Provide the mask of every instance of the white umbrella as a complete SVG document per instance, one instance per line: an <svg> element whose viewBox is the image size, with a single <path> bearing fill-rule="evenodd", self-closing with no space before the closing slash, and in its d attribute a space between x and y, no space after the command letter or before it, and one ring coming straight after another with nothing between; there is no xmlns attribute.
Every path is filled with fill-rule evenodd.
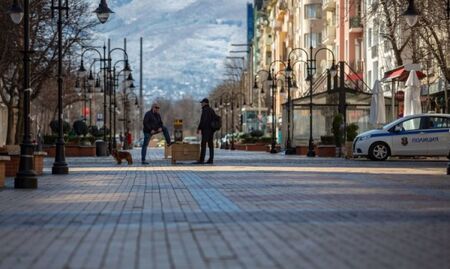
<svg viewBox="0 0 450 269"><path fill-rule="evenodd" d="M410 71L408 78L405 84L407 87L405 92L404 107L404 116L418 114L422 113L422 111L420 99L420 82L416 73L416 71Z"/></svg>
<svg viewBox="0 0 450 269"><path fill-rule="evenodd" d="M386 122L385 101L383 91L381 88L381 84L379 80L376 80L373 87L372 92L371 104L370 109L369 123L373 125L377 125L382 124Z"/></svg>

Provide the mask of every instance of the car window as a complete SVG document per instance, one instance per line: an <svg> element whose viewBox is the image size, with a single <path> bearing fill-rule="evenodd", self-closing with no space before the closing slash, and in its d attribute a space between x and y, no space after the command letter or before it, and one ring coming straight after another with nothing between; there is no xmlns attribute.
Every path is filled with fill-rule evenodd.
<svg viewBox="0 0 450 269"><path fill-rule="evenodd" d="M450 128L450 122L449 118L445 117L440 117L432 116L434 117L429 117L428 126L429 129L436 128Z"/></svg>
<svg viewBox="0 0 450 269"><path fill-rule="evenodd" d="M403 131L407 131L416 130L420 129L421 118L412 118L407 120L406 120L398 124L397 126L401 127L402 132Z"/></svg>

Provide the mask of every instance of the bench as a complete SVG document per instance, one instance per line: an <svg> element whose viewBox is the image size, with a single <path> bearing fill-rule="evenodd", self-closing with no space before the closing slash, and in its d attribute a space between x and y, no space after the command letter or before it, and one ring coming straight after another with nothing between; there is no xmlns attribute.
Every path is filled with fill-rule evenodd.
<svg viewBox="0 0 450 269"><path fill-rule="evenodd" d="M0 188L3 187L4 187L6 172L6 163L10 161L10 157L8 156L6 156L0 155Z"/></svg>

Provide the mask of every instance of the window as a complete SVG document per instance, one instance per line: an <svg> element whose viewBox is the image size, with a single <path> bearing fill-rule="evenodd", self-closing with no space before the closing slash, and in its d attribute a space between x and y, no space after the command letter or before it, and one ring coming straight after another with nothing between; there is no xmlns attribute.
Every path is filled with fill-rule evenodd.
<svg viewBox="0 0 450 269"><path fill-rule="evenodd" d="M309 5L305 5L305 19L320 19L322 16L322 5L320 4L307 4Z"/></svg>
<svg viewBox="0 0 450 269"><path fill-rule="evenodd" d="M421 118L414 118L407 120L399 124L398 126L402 127L402 132L403 130L406 131L416 130L420 129L420 126Z"/></svg>
<svg viewBox="0 0 450 269"><path fill-rule="evenodd" d="M428 127L429 129L438 128L444 128L442 129L450 128L450 122L449 118L443 117L430 117L428 123Z"/></svg>
<svg viewBox="0 0 450 269"><path fill-rule="evenodd" d="M307 33L309 34L305 34L304 39L305 44L304 42L305 47L309 47L312 45L313 48L318 47L322 42L322 34L320 33Z"/></svg>
<svg viewBox="0 0 450 269"><path fill-rule="evenodd" d="M367 44L369 48L372 46L372 28L370 28L368 29L367 40Z"/></svg>

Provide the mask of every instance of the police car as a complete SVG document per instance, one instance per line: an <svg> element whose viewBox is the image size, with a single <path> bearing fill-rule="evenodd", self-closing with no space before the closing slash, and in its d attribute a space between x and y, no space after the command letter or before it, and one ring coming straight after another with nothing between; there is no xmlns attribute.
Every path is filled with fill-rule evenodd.
<svg viewBox="0 0 450 269"><path fill-rule="evenodd" d="M450 158L450 114L417 114L403 117L392 122L379 129L371 130L358 135L353 142L353 156L361 156L380 161L385 160L390 156L446 156Z"/></svg>

